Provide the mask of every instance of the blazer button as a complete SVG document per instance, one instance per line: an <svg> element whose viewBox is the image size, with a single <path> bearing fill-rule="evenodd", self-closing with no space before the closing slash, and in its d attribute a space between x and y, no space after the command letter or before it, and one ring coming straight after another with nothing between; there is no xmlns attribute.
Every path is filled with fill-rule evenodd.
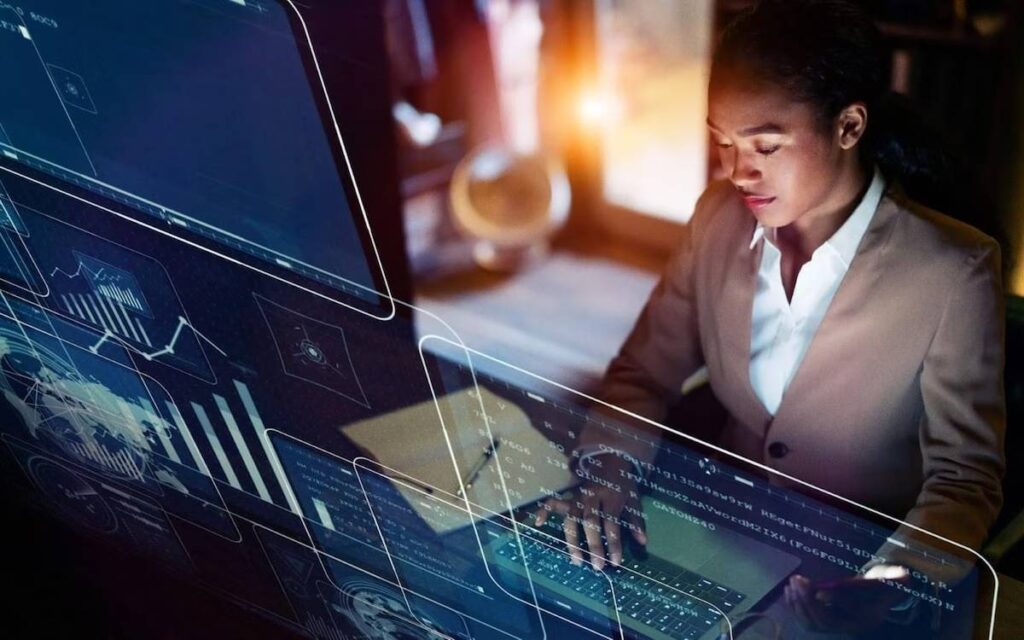
<svg viewBox="0 0 1024 640"><path fill-rule="evenodd" d="M770 444L768 448L768 452L772 458L776 458L777 459L782 458L788 454L789 450L788 446L782 442L777 441Z"/></svg>

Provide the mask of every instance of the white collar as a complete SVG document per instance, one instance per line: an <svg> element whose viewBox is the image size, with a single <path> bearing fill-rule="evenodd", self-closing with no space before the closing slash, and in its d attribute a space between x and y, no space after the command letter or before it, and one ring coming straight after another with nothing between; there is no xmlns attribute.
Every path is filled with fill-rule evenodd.
<svg viewBox="0 0 1024 640"><path fill-rule="evenodd" d="M854 257L858 246L884 194L885 188L885 182L880 170L876 165L871 183L865 194L851 215L843 224L815 253L825 247L829 247L844 264L848 268ZM766 229L762 224L758 223L754 231L749 247L752 251L759 240L765 236Z"/></svg>

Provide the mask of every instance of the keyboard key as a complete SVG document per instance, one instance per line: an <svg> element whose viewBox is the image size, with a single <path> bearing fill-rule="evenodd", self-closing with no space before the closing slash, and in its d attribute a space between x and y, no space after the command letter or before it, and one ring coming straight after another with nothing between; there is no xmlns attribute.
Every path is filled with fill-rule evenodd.
<svg viewBox="0 0 1024 640"><path fill-rule="evenodd" d="M708 603L728 612L744 600L744 595L697 574L674 567L668 574L657 565L632 559L628 560L620 567L598 572L590 567L572 565L558 538L538 540L530 536L520 538L522 546L513 538L495 550L496 555L521 566L527 563L530 571L573 589L582 598L592 601L594 609L607 611L613 604L623 620L632 619L662 631L676 638L696 639L709 628L719 623L722 614Z"/></svg>

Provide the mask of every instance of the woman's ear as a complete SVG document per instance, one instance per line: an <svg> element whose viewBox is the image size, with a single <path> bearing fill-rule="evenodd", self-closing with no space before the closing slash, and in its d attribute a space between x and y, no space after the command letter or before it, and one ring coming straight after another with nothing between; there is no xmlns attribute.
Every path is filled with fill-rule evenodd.
<svg viewBox="0 0 1024 640"><path fill-rule="evenodd" d="M836 120L838 140L840 148L848 150L855 146L863 136L866 130L868 118L866 105L861 102L856 102L849 105L841 111Z"/></svg>

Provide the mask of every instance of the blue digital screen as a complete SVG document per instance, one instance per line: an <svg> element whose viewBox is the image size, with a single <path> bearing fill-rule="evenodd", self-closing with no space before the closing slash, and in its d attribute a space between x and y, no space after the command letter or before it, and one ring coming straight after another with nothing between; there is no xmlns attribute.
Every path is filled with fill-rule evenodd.
<svg viewBox="0 0 1024 640"><path fill-rule="evenodd" d="M353 209L353 188L330 117L325 118L317 96L323 89L315 75L308 76L304 37L294 35L287 4L222 0L95 1L27 0L16 5L0 2L0 74L8 88L0 102L0 150L4 155L129 205L174 233L195 234L216 241L218 248L242 253L324 283L368 297L359 287L375 289L375 258L364 243L362 213Z"/></svg>

